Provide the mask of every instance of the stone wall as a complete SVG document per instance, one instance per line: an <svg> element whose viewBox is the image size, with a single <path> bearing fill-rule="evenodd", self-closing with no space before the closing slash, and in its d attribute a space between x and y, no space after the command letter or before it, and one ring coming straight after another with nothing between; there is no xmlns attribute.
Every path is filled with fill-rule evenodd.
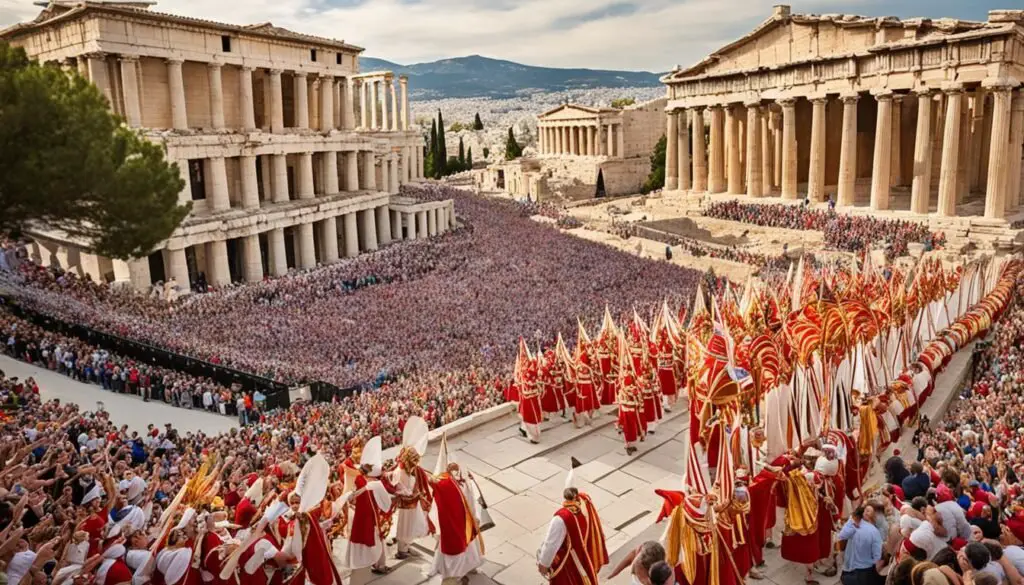
<svg viewBox="0 0 1024 585"><path fill-rule="evenodd" d="M659 139L665 134L666 122L665 106L667 102L667 98L660 98L646 103L626 108L622 113L624 132L624 158L643 157L649 157L653 151Z"/></svg>

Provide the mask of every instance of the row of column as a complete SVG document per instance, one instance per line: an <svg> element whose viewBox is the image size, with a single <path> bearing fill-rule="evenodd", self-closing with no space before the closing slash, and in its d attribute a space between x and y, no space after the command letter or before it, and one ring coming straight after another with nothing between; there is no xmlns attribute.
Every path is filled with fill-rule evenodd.
<svg viewBox="0 0 1024 585"><path fill-rule="evenodd" d="M398 193L399 185L423 178L422 153L416 148L405 146L382 156L382 182L377 185L375 153L371 151L330 151L297 153L295 157L294 200L313 199L318 195L332 195L340 192L371 191L378 190L390 193ZM231 208L226 157L205 158L204 176L209 210L219 211ZM273 203L287 202L293 198L289 192L287 154L272 154L263 157L263 182L265 199ZM237 157L240 168L241 208L254 209L261 207L257 177L256 154ZM185 185L180 198L183 202L191 199L191 178L186 161L180 161L179 166ZM315 193L313 157L319 157L320 193ZM343 160L344 173L339 173L339 154ZM344 176L344 183L340 185L339 176ZM362 174L358 171L362 157Z"/></svg>
<svg viewBox="0 0 1024 585"><path fill-rule="evenodd" d="M386 206L352 212L318 221L298 224L293 227L293 236L296 268L307 269L315 267L317 263L328 264L338 261L341 257L352 258L363 252L373 251L393 241L423 239L444 233L455 227L455 218L452 203L443 206L418 212L405 212L393 210ZM231 279L226 239L204 243L207 282L215 286L229 284ZM260 282L264 277L263 252L259 233L240 238L242 277L247 282ZM267 246L267 265L271 276L282 276L288 272L285 227L265 231ZM191 287L185 248L166 250L168 277L173 277L181 287ZM315 249L319 238L319 250ZM315 230L320 238L314 236Z"/></svg>
<svg viewBox="0 0 1024 585"><path fill-rule="evenodd" d="M539 127L539 148L541 154L551 154L593 156L605 156L624 157L624 135L621 124L607 124L598 122L593 124L583 124L547 125Z"/></svg>
<svg viewBox="0 0 1024 585"><path fill-rule="evenodd" d="M795 98L776 100L780 116L759 100L739 105L730 104L708 106L711 129L705 158L703 107L667 111L666 189L759 196L770 194L774 176L782 178L778 182L783 199L798 199L798 165ZM953 84L940 91L925 89L914 92L918 107L911 192L911 212L927 215L934 181L933 157L940 156L937 213L941 216L956 216L956 207L970 187L963 140L970 130L970 116L966 115L968 97L961 85ZM1021 159L1024 140L1024 90L1014 91L1016 84L1007 80L994 80L984 84L985 91L992 95L992 119L988 150L984 217L994 219L1002 218L1021 203ZM898 132L901 108L894 108L894 101L908 97L887 91L874 91L877 110L872 157L870 205L873 210L889 210L892 184L899 179L900 143ZM837 98L843 106L836 202L840 206L854 205L857 176L857 109L861 94L849 93ZM809 97L812 107L807 194L810 201L819 203L825 199L826 96ZM741 161L740 117L745 117L745 147ZM970 157L974 163L983 159L980 155ZM778 119L781 132L773 131ZM940 104L933 116L933 104Z"/></svg>
<svg viewBox="0 0 1024 585"><path fill-rule="evenodd" d="M410 120L407 80L406 76L400 76L398 80L400 85L400 107L392 74L383 76L359 77L355 78L356 86L360 102L360 109L359 128L369 130L390 131L409 130Z"/></svg>
<svg viewBox="0 0 1024 585"><path fill-rule="evenodd" d="M292 70L294 127L328 132L335 129L351 130L356 128L355 95L360 95L362 116L359 127L368 129L397 131L409 129L408 79L399 75L399 90L396 94L393 75L376 78L340 77L328 74L314 74ZM124 108L123 114L130 126L142 127L142 95L140 91L139 56L123 55L118 57L121 91ZM182 59L166 59L171 129L184 130L189 128L187 110L186 90ZM284 118L283 69L269 69L264 87L264 102L271 132L284 132ZM210 119L211 129L218 130L225 128L222 63L207 62ZM238 70L238 105L241 117L240 130L256 131L252 67L242 65ZM106 53L86 54L88 76L114 104L114 85L109 78ZM310 90L319 90L319 100L314 106L318 111L318 127L310 128ZM376 108L367 108L367 98L371 93L376 104L378 91L383 99L382 120L378 121ZM367 118L367 109L372 110L372 125Z"/></svg>

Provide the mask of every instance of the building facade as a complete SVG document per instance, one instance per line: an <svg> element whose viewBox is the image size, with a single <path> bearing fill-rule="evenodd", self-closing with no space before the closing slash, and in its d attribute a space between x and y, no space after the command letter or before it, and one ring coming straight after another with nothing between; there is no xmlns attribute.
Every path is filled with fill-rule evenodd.
<svg viewBox="0 0 1024 585"><path fill-rule="evenodd" d="M559 197L563 199L582 199L608 195L624 195L637 193L650 172L650 156L660 138L664 135L666 99L660 98L646 103L622 108L598 108L569 104L562 105L538 116L538 140L536 156L490 165L478 180L483 189L506 191L517 197L535 199L547 197Z"/></svg>
<svg viewBox="0 0 1024 585"><path fill-rule="evenodd" d="M795 15L784 5L776 6L771 17L753 31L686 70L677 68L662 78L668 97L666 189L798 200L806 195L813 203L833 198L839 207L869 209L872 213L893 211L923 220L961 219L978 225L1005 226L1020 213L1024 106L1024 10L992 10L987 21L875 18L844 15Z"/></svg>
<svg viewBox="0 0 1024 585"><path fill-rule="evenodd" d="M352 256L402 238L426 237L447 229L455 221L451 203L430 205L413 213L393 207L391 198L402 184L423 179L422 137L410 128L407 78L386 71L359 72L358 56L363 49L344 42L297 33L265 23L241 27L151 11L152 2L104 2L53 0L35 20L0 31L0 39L24 48L31 58L71 68L94 83L108 99L114 112L166 149L168 160L177 163L185 183L179 201L192 203L194 209L169 239L148 257L126 262L95 256L83 244L44 229L32 233L40 259L100 279L129 281L138 288L170 278L185 290L202 272L210 284L219 285L234 281L254 281ZM419 212L435 220L417 226Z"/></svg>

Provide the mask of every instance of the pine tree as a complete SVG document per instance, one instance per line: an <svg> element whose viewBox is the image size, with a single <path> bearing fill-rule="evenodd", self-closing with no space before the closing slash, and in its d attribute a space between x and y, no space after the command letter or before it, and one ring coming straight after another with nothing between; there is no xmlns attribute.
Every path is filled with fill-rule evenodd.
<svg viewBox="0 0 1024 585"><path fill-rule="evenodd" d="M470 171L473 167L472 147L469 147L467 151L466 160L466 169Z"/></svg>
<svg viewBox="0 0 1024 585"><path fill-rule="evenodd" d="M458 159L460 167L465 168L465 164L466 160L464 143L462 137L460 137L459 142Z"/></svg>
<svg viewBox="0 0 1024 585"><path fill-rule="evenodd" d="M512 127L509 127L505 155L506 160L512 160L521 156L522 154L522 149L515 139Z"/></svg>
<svg viewBox="0 0 1024 585"><path fill-rule="evenodd" d="M484 147L483 151L483 155L486 160L489 156L489 152L490 152L488 147Z"/></svg>
<svg viewBox="0 0 1024 585"><path fill-rule="evenodd" d="M653 152L650 157L651 170L647 179L641 188L641 192L645 194L663 187L665 180L666 153L667 145L666 137L662 136L657 143Z"/></svg>
<svg viewBox="0 0 1024 585"><path fill-rule="evenodd" d="M446 149L445 130L443 118L439 108L437 123L438 128L437 139L437 153L434 158L435 164L435 178L439 179L448 174L447 164L448 158Z"/></svg>
<svg viewBox="0 0 1024 585"><path fill-rule="evenodd" d="M479 113L476 113L473 128L473 130L483 130L484 128L483 124L479 115Z"/></svg>
<svg viewBox="0 0 1024 585"><path fill-rule="evenodd" d="M427 155L424 162L424 176L429 177L438 178L436 161L437 159L437 129L436 120L432 120L429 141L427 148Z"/></svg>

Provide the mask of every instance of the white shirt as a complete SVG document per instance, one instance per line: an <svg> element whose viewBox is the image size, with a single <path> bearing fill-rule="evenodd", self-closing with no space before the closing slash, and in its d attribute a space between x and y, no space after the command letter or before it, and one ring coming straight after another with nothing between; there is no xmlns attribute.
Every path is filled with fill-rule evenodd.
<svg viewBox="0 0 1024 585"><path fill-rule="evenodd" d="M952 500L936 504L935 509L942 519L942 524L947 536L946 540L955 537L959 537L969 541L971 529L971 525L967 521L964 511L957 502Z"/></svg>
<svg viewBox="0 0 1024 585"><path fill-rule="evenodd" d="M911 534L909 539L914 546L925 551L928 560L932 559L935 554L946 546L946 541L935 534L933 525L928 521L923 521Z"/></svg>
<svg viewBox="0 0 1024 585"><path fill-rule="evenodd" d="M1012 545L1004 547L1003 552L1004 555L1017 570L1022 574L1024 574L1024 548L1016 545Z"/></svg>
<svg viewBox="0 0 1024 585"><path fill-rule="evenodd" d="M537 555L539 564L550 568L555 556L565 539L567 533L565 525L562 519L556 515L550 521L547 534Z"/></svg>
<svg viewBox="0 0 1024 585"><path fill-rule="evenodd" d="M986 566L978 572L986 572L995 576L1000 585L1007 582L1005 571L999 563L991 560Z"/></svg>
<svg viewBox="0 0 1024 585"><path fill-rule="evenodd" d="M17 585L28 572L34 562L36 557L36 552L29 550L15 553L7 567L8 585Z"/></svg>

